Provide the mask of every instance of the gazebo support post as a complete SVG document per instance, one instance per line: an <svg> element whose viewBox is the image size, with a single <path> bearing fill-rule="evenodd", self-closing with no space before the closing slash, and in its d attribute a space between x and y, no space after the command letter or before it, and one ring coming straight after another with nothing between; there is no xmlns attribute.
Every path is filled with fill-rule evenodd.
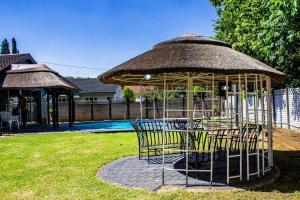
<svg viewBox="0 0 300 200"><path fill-rule="evenodd" d="M50 110L49 112L50 107L49 102L50 104L50 99L49 92L47 92L47 100L46 98L47 104L47 124L50 124Z"/></svg>
<svg viewBox="0 0 300 200"><path fill-rule="evenodd" d="M228 86L229 88L228 81L228 77L226 74L226 111L225 109L226 113L226 121L227 129L226 140L226 144L229 144L229 136L231 136L232 137L230 132L229 131L229 95ZM229 155L230 157L229 150L229 145L226 145L226 161L227 165L226 163L227 171L226 169L227 175L226 173L227 179L227 184L229 184L230 180L230 168L229 163L230 165L229 158L230 160ZM232 125L231 123L231 127L232 129Z"/></svg>
<svg viewBox="0 0 300 200"><path fill-rule="evenodd" d="M32 122L32 90L30 90L30 94L29 103L30 109L29 107L30 117L30 122Z"/></svg>
<svg viewBox="0 0 300 200"><path fill-rule="evenodd" d="M211 140L212 142L215 138L216 139L214 135L213 136L214 128L214 109L215 91L214 93L215 89L215 75L213 72L212 77L212 106L211 115L212 117L211 121L212 119L211 134ZM213 178L213 170L214 152L213 154L214 150L214 145L210 145L210 163L211 161L210 166L210 186L212 186ZM193 89L192 87L191 91ZM214 144L213 142L212 144Z"/></svg>
<svg viewBox="0 0 300 200"><path fill-rule="evenodd" d="M8 88L7 91L7 97L6 110L8 113L9 109L9 103L10 105L9 98L10 93Z"/></svg>
<svg viewBox="0 0 300 200"><path fill-rule="evenodd" d="M271 81L270 77L266 77L267 96L267 122L268 140L268 166L270 169L273 165L273 154L272 133L272 116L271 99Z"/></svg>
<svg viewBox="0 0 300 200"><path fill-rule="evenodd" d="M162 185L164 185L165 181L164 183L165 163L165 145L164 147L165 141L165 133L166 125L165 127L166 120L165 118L166 114L165 116L166 110L166 89L167 91L166 84L166 74L164 74L163 87L164 87L163 92L163 130L162 141L163 145L161 146L163 146L162 157ZM155 106L155 102L154 100L154 104ZM155 110L154 111L155 113ZM155 115L154 116L155 118Z"/></svg>
<svg viewBox="0 0 300 200"><path fill-rule="evenodd" d="M72 104L72 124L74 124L75 120L75 115L76 109L75 111L75 106L74 93L71 98Z"/></svg>
<svg viewBox="0 0 300 200"><path fill-rule="evenodd" d="M236 115L236 118L239 118L238 123L239 131L240 155L239 154L240 162L240 181L242 181L243 175L243 156L243 148L242 150L243 142L242 134L243 130L243 119L242 112L243 114L242 99L242 87L241 76L239 73L238 78L238 97L239 103L235 103L238 104L239 104L238 115Z"/></svg>
<svg viewBox="0 0 300 200"><path fill-rule="evenodd" d="M185 102L184 95L182 95L182 116L184 119L185 115L185 110L184 112L185 106Z"/></svg>
<svg viewBox="0 0 300 200"><path fill-rule="evenodd" d="M246 104L245 102L246 119L246 124L245 122L246 126L246 175L248 181L250 177L249 172L250 174L249 169L249 127L248 129L249 123L249 116L248 99L248 78L246 73L245 76L245 84L244 88L245 94L245 98Z"/></svg>
<svg viewBox="0 0 300 200"><path fill-rule="evenodd" d="M73 126L72 113L72 102L73 104L72 99L73 93L70 91L68 94L68 100L69 106L68 104L69 118L69 127L72 127Z"/></svg>
<svg viewBox="0 0 300 200"><path fill-rule="evenodd" d="M145 97L145 112L146 110L145 117L147 119L149 119L149 113L148 112L149 110L148 105L149 107L148 103L149 105L149 101L147 97Z"/></svg>
<svg viewBox="0 0 300 200"><path fill-rule="evenodd" d="M140 86L140 120L143 120L143 107L142 103L143 104L142 100L143 96L142 98L143 94L143 88L141 84Z"/></svg>
<svg viewBox="0 0 300 200"><path fill-rule="evenodd" d="M260 75L260 91L259 91L261 95L261 112L262 118L261 116L262 123L261 121L262 125L262 129L266 128L265 127L265 108L264 103L265 95L265 91L263 89L264 84L263 83L263 77L264 76ZM262 174L265 175L265 158L264 160L265 154L265 134L266 133L262 132L261 137L262 145L261 143L262 149Z"/></svg>
<svg viewBox="0 0 300 200"><path fill-rule="evenodd" d="M189 160L188 162L189 154L188 150L189 148L189 139L190 131L192 131L193 127L193 91L192 93L193 87L193 76L192 78L190 72L188 72L187 81L187 104L188 124L189 124L187 127L186 144L186 186L188 186L188 170Z"/></svg>
<svg viewBox="0 0 300 200"><path fill-rule="evenodd" d="M234 108L235 112L233 113L235 113L234 117L235 121L235 126L238 127L239 127L239 118L237 114L239 113L239 97L238 93L240 92L237 92L239 85L238 86L235 84L233 84L234 98L234 104L235 104Z"/></svg>
<svg viewBox="0 0 300 200"><path fill-rule="evenodd" d="M59 127L59 117L58 104L58 99L59 95L58 92L55 96L56 100L55 103L56 101L56 126Z"/></svg>
<svg viewBox="0 0 300 200"><path fill-rule="evenodd" d="M56 92L52 90L52 95L51 93L52 99L52 117L53 129L56 129L56 99L55 95L56 97Z"/></svg>
<svg viewBox="0 0 300 200"><path fill-rule="evenodd" d="M255 117L256 121L255 121L257 128L256 132L257 131L256 135L257 139L256 142L255 146L256 144L257 162L257 176L259 179L260 175L260 157L259 140L259 135L260 137L259 130L260 130L259 123L259 98L258 81L258 77L259 76L255 75L255 82L254 86L255 90Z"/></svg>

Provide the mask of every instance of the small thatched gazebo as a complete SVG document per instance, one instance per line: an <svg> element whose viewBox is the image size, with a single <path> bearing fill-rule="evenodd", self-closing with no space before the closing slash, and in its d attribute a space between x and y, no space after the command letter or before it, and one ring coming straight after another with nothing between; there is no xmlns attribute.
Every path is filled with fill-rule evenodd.
<svg viewBox="0 0 300 200"><path fill-rule="evenodd" d="M69 100L69 124L71 127L75 119L75 111L74 96L74 92L79 90L79 88L71 82L61 76L56 72L52 70L43 64L12 64L9 70L6 70L4 74L2 74L1 79L1 89L7 89L7 91L18 91L19 94L22 95L22 91L33 91L37 89L44 89L47 94L47 105L48 123L50 123L49 104L50 99L52 99L53 117L52 115L53 125L54 128L58 127L59 123L58 114L58 95L64 94L68 96Z"/></svg>
<svg viewBox="0 0 300 200"><path fill-rule="evenodd" d="M271 89L271 83L281 83L285 78L284 74L265 64L251 57L232 49L230 45L224 42L202 36L186 35L157 44L150 50L127 61L98 76L99 80L105 83L114 83L124 85L150 85L160 87L164 89L163 114L163 122L176 119L186 119L190 125L184 130L176 130L185 132L186 148L179 151L185 154L186 164L181 170L186 174L186 184L188 184L188 177L190 173L209 173L211 182L218 171L214 171L214 166L219 160L223 162L224 172L228 185L231 179L249 180L253 177L261 177L271 170L273 165L272 132ZM178 92L184 92L187 100L186 107L182 108L173 108L166 96L173 92L175 97ZM162 175L163 185L165 173L169 169L165 167L165 148L168 144L168 132L172 131L165 126L163 133L162 167L163 171ZM209 168L203 169L190 164L194 160L194 155L205 155L202 161L210 162ZM197 138L201 138L205 134L213 143L208 147L204 144L200 144L203 140L198 140L198 148L190 148L190 142L197 143ZM202 120L202 126L198 130L193 129L193 124L196 119ZM200 99L194 89L196 85L200 86L204 99ZM186 114L185 116L178 116L178 112L184 110ZM248 106L250 98L252 103ZM195 136L196 132L200 136ZM218 107L222 109L218 111Z"/></svg>

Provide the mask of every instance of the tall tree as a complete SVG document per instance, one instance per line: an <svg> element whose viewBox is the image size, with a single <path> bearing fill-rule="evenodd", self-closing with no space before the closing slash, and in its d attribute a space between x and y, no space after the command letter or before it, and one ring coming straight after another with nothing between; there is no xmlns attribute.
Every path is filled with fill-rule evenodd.
<svg viewBox="0 0 300 200"><path fill-rule="evenodd" d="M4 39L2 42L1 47L1 54L10 54L9 44L7 40L8 39Z"/></svg>
<svg viewBox="0 0 300 200"><path fill-rule="evenodd" d="M17 48L17 43L15 38L13 36L12 41L12 54L20 53L19 52Z"/></svg>
<svg viewBox="0 0 300 200"><path fill-rule="evenodd" d="M266 1L258 0L210 0L213 6L217 7L217 12L219 17L215 25L216 38L220 39L232 44L233 48L238 50L258 59L279 70L287 74L286 86L300 86L300 0L270 0Z"/></svg>

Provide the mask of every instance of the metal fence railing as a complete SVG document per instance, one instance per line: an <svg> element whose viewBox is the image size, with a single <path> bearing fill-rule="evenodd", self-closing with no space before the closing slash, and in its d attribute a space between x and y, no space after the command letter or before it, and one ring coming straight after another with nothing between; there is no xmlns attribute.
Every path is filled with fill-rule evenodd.
<svg viewBox="0 0 300 200"><path fill-rule="evenodd" d="M285 128L289 128L300 129L300 88L285 88L287 89L275 90L273 93L273 120L276 127Z"/></svg>

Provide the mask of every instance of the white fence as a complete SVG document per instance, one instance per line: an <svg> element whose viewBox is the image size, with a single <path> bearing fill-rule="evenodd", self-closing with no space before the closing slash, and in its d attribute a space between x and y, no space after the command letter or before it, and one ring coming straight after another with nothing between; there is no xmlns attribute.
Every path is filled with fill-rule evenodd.
<svg viewBox="0 0 300 200"><path fill-rule="evenodd" d="M276 127L283 128L296 129L300 129L300 88L286 88L288 89L274 90L272 94L272 113L273 123ZM245 98L243 101L243 117L245 120L246 112L245 107L248 102L249 114L249 120L255 120L255 116L254 112L255 106L255 101L253 96L249 96L247 100ZM262 120L262 112L258 112L258 119L260 123ZM235 98L229 98L229 106L232 100L232 105L235 105ZM261 99L259 99L258 104L258 110L262 109L261 103ZM264 105L267 105L267 101L266 96L264 100ZM267 117L265 111L265 119Z"/></svg>
<svg viewBox="0 0 300 200"><path fill-rule="evenodd" d="M276 90L274 91L273 106L274 108L273 119L276 126L281 128L293 128L300 129L300 88L287 88L289 89Z"/></svg>

